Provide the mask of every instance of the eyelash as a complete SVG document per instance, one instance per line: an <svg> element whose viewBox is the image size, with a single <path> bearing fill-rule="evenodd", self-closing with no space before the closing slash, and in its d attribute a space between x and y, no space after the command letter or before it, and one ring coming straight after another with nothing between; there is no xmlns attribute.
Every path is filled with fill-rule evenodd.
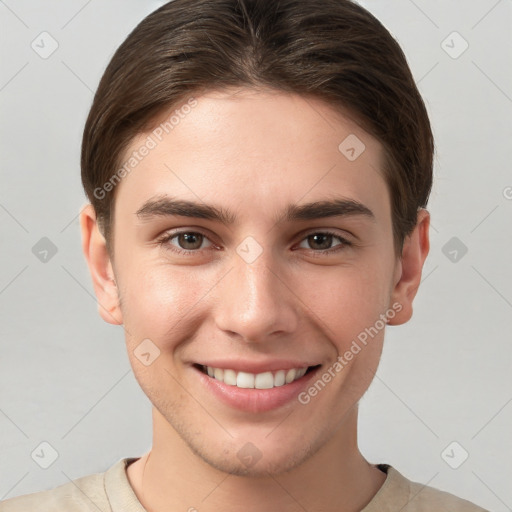
<svg viewBox="0 0 512 512"><path fill-rule="evenodd" d="M187 256L194 256L201 250L186 250L169 244L170 240L182 234L198 234L209 240L209 238L203 233L199 231L182 230L170 233L167 233L157 240L158 245L162 247L167 246L166 249L169 249L177 254ZM341 243L333 248L324 250L311 250L315 257L319 257L331 255L353 245L354 244L334 232L327 230L323 230L321 231L313 231L305 235L300 241L301 242L313 235L319 234L332 236L340 241Z"/></svg>

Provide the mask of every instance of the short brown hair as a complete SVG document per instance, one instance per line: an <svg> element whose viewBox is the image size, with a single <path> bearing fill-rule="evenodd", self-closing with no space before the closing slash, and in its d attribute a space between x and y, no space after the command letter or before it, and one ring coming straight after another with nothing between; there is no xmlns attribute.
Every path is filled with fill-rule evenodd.
<svg viewBox="0 0 512 512"><path fill-rule="evenodd" d="M434 142L427 112L400 46L380 22L364 8L349 0L173 0L149 15L132 31L113 56L101 79L84 128L81 157L81 173L84 189L94 208L109 249L113 255L112 233L115 187L104 187L122 164L121 157L135 136L146 131L159 115L194 95L198 96L203 92L234 87L265 88L319 98L340 111L349 111L366 131L377 138L383 146L386 164L382 170L390 192L394 243L397 253L401 254L404 239L416 225L418 209L426 206L431 189Z"/></svg>

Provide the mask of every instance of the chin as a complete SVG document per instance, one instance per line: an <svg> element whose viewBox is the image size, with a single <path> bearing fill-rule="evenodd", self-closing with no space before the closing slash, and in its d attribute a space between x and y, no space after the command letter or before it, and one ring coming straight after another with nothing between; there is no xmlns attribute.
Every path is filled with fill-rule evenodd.
<svg viewBox="0 0 512 512"><path fill-rule="evenodd" d="M203 446L198 446L188 442L189 448L206 463L217 470L237 476L244 477L264 477L275 476L289 472L298 467L318 451L322 444L321 440L317 440L317 446L305 442L301 439L294 440L288 439L290 445L286 446L281 438L276 437L275 442L264 438L260 443L247 440L237 440L231 439L220 446L213 444L207 444Z"/></svg>

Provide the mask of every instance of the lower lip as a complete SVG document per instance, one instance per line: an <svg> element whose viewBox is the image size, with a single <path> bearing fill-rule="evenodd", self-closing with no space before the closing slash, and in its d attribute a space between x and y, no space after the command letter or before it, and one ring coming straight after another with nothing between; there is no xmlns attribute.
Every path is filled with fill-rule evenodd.
<svg viewBox="0 0 512 512"><path fill-rule="evenodd" d="M224 403L232 407L243 411L257 413L272 410L282 406L294 399L308 386L309 382L316 374L320 367L315 368L300 378L291 383L280 386L266 389L240 388L236 386L228 385L207 375L197 368L193 367L199 376L201 382L207 389L211 393Z"/></svg>

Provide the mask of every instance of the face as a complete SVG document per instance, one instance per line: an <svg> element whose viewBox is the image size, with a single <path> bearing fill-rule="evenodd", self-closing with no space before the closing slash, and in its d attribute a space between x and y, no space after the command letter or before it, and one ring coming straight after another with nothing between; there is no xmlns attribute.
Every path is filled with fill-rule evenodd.
<svg viewBox="0 0 512 512"><path fill-rule="evenodd" d="M240 474L289 471L333 440L371 382L381 354L385 319L397 316L402 308L397 290L402 264L394 252L389 192L382 174L382 147L377 140L323 102L295 95L242 89L229 92L212 92L200 97L168 134L160 131L142 134L127 148L126 158L152 138L157 143L116 187L113 272L121 307L104 318L111 323L114 316L124 323L128 353L135 376L157 411L158 429L177 432L194 452L213 467ZM256 465L246 462L260 458Z"/></svg>

